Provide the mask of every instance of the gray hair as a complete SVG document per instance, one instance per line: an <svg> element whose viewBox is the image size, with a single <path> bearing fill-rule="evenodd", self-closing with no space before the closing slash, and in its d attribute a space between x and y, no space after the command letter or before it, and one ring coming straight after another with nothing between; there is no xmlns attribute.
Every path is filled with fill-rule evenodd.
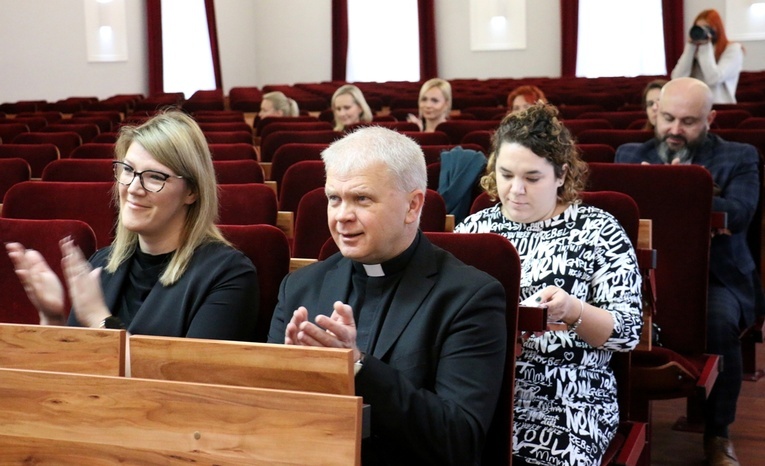
<svg viewBox="0 0 765 466"><path fill-rule="evenodd" d="M393 176L396 188L406 193L419 189L425 192L427 188L427 173L424 155L420 146L412 139L400 133L386 128L372 126L358 129L332 144L322 152L322 158L327 172L332 171L341 175L346 174L372 166L382 162L389 170Z"/></svg>

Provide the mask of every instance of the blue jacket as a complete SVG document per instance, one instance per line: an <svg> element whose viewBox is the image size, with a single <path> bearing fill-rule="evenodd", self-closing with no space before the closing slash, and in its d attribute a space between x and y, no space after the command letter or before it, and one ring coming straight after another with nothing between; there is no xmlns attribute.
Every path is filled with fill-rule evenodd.
<svg viewBox="0 0 765 466"><path fill-rule="evenodd" d="M747 325L753 323L755 315L763 313L763 303L761 283L755 268L755 263L747 244L747 231L755 213L759 199L760 191L759 158L756 148L748 144L726 141L711 132L692 158L691 163L705 167L712 175L716 190L712 206L713 211L727 212L727 227L732 235L715 235L711 242L710 253L710 274L717 279L738 296L745 313L744 318ZM639 163L664 164L657 151L659 141L655 138L647 142L624 144L617 149L615 163Z"/></svg>

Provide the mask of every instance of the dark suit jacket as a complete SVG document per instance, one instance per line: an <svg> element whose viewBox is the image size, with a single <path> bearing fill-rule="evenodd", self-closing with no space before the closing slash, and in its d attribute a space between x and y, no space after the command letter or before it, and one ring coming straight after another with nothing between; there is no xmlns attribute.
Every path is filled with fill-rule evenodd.
<svg viewBox="0 0 765 466"><path fill-rule="evenodd" d="M244 254L222 243L207 243L197 248L186 271L176 283L168 288L157 282L126 329L132 334L154 335L247 341L254 341L255 327L258 313L259 293L256 270L251 262ZM101 275L102 288L107 306L115 315L122 297L132 258L119 266L114 275L102 270ZM94 267L105 267L111 247L107 247L96 252L89 260ZM78 325L72 312L69 317L69 325Z"/></svg>
<svg viewBox="0 0 765 466"><path fill-rule="evenodd" d="M366 356L364 366L356 377L356 391L371 407L372 436L362 447L363 464L408 464L471 465L478 461L500 390L506 346L505 301L503 286L492 277L457 260L454 256L436 247L422 236L389 307L373 353ZM307 307L312 322L318 314L331 315L334 301L347 302L351 284L352 262L338 253L324 261L296 271L283 280L269 335L269 342L283 343L286 324L299 306Z"/></svg>
<svg viewBox="0 0 765 466"><path fill-rule="evenodd" d="M711 240L710 257L710 273L738 296L745 313L744 318L748 326L754 322L755 312L761 313L762 292L754 261L746 241L747 230L755 212L759 198L760 186L758 166L759 158L756 148L748 144L726 141L714 134L709 133L706 139L692 159L693 164L704 166L711 173L715 186L720 188L720 193L713 198L712 211L727 212L727 225L732 235L717 235ZM644 161L654 164L664 164L657 151L658 139L654 139L642 144L636 143L624 144L617 149L615 163L640 163Z"/></svg>

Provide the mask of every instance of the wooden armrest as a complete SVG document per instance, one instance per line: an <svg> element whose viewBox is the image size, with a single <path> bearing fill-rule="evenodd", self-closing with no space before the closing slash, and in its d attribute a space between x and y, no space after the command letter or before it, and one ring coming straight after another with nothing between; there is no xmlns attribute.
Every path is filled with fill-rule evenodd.
<svg viewBox="0 0 765 466"><path fill-rule="evenodd" d="M294 213L290 211L277 211L277 222L276 226L283 231L288 239L292 239L294 236Z"/></svg>
<svg viewBox="0 0 765 466"><path fill-rule="evenodd" d="M272 164L271 162L260 162L260 166L262 167L264 174L265 180L271 180Z"/></svg>
<svg viewBox="0 0 765 466"><path fill-rule="evenodd" d="M719 355L707 354L707 358L697 383L698 388L706 399L711 391L715 383L720 370L720 362L721 358Z"/></svg>
<svg viewBox="0 0 765 466"><path fill-rule="evenodd" d="M445 220L445 226L444 231L447 232L452 232L454 231L455 223L455 216L452 214L447 214ZM0 207L1 209L1 204Z"/></svg>
<svg viewBox="0 0 765 466"><path fill-rule="evenodd" d="M275 181L266 179L264 182L265 185L272 189L277 196L278 199L278 183Z"/></svg>
<svg viewBox="0 0 765 466"><path fill-rule="evenodd" d="M638 248L652 249L652 219L639 219L639 225L637 245Z"/></svg>
<svg viewBox="0 0 765 466"><path fill-rule="evenodd" d="M306 258L290 258L289 272L294 272L294 271L311 264L318 262L318 259Z"/></svg>
<svg viewBox="0 0 765 466"><path fill-rule="evenodd" d="M646 438L647 424L643 422L629 421L623 421L620 425L620 429L624 429L626 438L622 447L614 461L614 464L622 466L636 466L646 444Z"/></svg>
<svg viewBox="0 0 765 466"><path fill-rule="evenodd" d="M718 229L727 229L727 216L728 216L727 212L713 211L711 215L710 221L711 225L711 229L717 230Z"/></svg>

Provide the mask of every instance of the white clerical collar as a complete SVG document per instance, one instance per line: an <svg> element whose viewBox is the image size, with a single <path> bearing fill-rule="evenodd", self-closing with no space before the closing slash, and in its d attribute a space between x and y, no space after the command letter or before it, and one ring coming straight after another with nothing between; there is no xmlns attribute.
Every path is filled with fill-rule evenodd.
<svg viewBox="0 0 765 466"><path fill-rule="evenodd" d="M383 268L381 264L362 264L366 272L369 277L381 277L385 276Z"/></svg>

